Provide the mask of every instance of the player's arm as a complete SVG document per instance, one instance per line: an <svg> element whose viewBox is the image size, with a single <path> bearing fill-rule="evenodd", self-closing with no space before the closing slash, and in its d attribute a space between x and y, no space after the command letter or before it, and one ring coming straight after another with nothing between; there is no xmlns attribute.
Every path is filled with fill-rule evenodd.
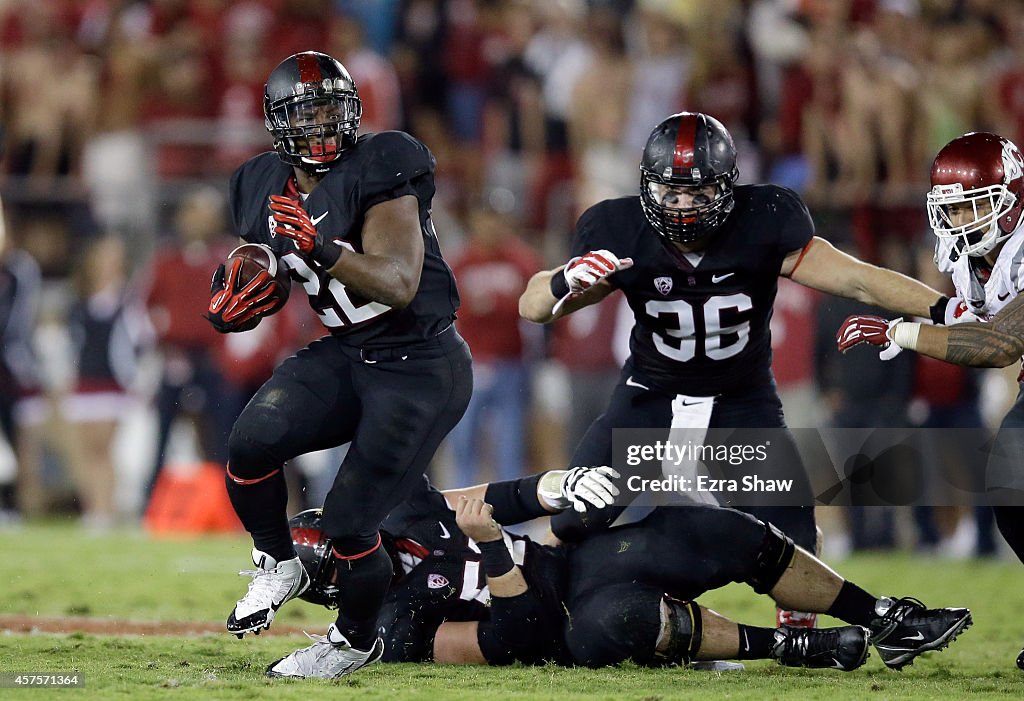
<svg viewBox="0 0 1024 701"><path fill-rule="evenodd" d="M554 284L558 284L559 279L564 279L565 265L558 268L537 272L529 281L526 289L519 299L519 310L520 316L532 322L546 324L582 308L599 302L615 290L608 281L602 280L585 291L575 296L570 295L560 307L554 308L565 295L555 296Z"/></svg>
<svg viewBox="0 0 1024 701"><path fill-rule="evenodd" d="M894 271L867 263L838 250L827 241L815 236L805 248L791 252L784 259L780 274L808 287L824 292L853 299L899 313L927 318L931 316L933 306L939 303L944 304L947 298L938 291L912 278Z"/></svg>
<svg viewBox="0 0 1024 701"><path fill-rule="evenodd" d="M446 490L442 492L449 504L456 505L463 499L481 500L492 506L495 521L504 525L512 525L566 510L571 507L578 511L603 508L612 504L619 491L613 481L621 476L612 467L577 467L570 470L554 470L519 479L482 484L460 489Z"/></svg>
<svg viewBox="0 0 1024 701"><path fill-rule="evenodd" d="M493 507L482 500L462 497L456 503L456 522L460 529L476 543L481 553L481 563L491 595L490 620L477 623L477 641L482 658L491 664L510 664L515 661L528 659L536 654L537 634L543 611L540 601L530 589L519 566L515 564L504 542L503 531L493 517ZM435 656L438 651L435 637Z"/></svg>
<svg viewBox="0 0 1024 701"><path fill-rule="evenodd" d="M971 322L942 326L862 315L849 317L840 328L837 338L840 350L844 351L860 343L866 343L883 348L883 357L891 356L905 348L941 360L970 367L1005 367L1014 363L1024 355L1024 295L1018 295L987 323Z"/></svg>
<svg viewBox="0 0 1024 701"><path fill-rule="evenodd" d="M411 302L419 286L424 256L424 245L417 197L410 194L378 203L366 210L362 231L362 253L355 252L327 239L315 228L305 210L295 201L285 197L271 195L270 208L277 223L275 233L291 238L302 252L320 264L332 276L361 296L397 309L403 308Z"/></svg>

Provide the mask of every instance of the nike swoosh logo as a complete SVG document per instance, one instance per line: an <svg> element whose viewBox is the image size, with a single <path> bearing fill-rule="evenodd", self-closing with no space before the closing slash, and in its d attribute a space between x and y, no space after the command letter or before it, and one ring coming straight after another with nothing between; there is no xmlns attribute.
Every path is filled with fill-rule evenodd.
<svg viewBox="0 0 1024 701"><path fill-rule="evenodd" d="M997 295L999 301L1005 301L1010 295L1010 293L1008 293L1001 295Z"/></svg>
<svg viewBox="0 0 1024 701"><path fill-rule="evenodd" d="M906 640L919 641L924 639L923 633L919 631L915 635L911 636L905 636L901 639Z"/></svg>
<svg viewBox="0 0 1024 701"><path fill-rule="evenodd" d="M702 402L697 401L693 402L689 402L683 401L681 403L682 406L693 406L698 405Z"/></svg>
<svg viewBox="0 0 1024 701"><path fill-rule="evenodd" d="M649 391L649 387L643 385L634 381L632 377L630 377L625 381L627 386L635 387Z"/></svg>
<svg viewBox="0 0 1024 701"><path fill-rule="evenodd" d="M311 217L311 222L314 227L318 225L320 221L322 221L328 214L328 212L325 212L318 217Z"/></svg>
<svg viewBox="0 0 1024 701"><path fill-rule="evenodd" d="M734 272L724 274L720 275L712 275L712 283L716 284L734 275Z"/></svg>
<svg viewBox="0 0 1024 701"><path fill-rule="evenodd" d="M441 538L444 539L450 539L450 534L443 523L439 521L439 525L442 531Z"/></svg>

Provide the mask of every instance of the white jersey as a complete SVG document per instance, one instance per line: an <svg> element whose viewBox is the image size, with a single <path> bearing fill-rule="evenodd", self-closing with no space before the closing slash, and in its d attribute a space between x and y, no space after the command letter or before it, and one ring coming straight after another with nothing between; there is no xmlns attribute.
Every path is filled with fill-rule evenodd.
<svg viewBox="0 0 1024 701"><path fill-rule="evenodd" d="M995 315L1024 288L1024 226L1017 229L1011 237L1004 242L987 282L982 282L972 268L969 256L960 256L952 265L952 279L959 298L964 301L968 310L984 321Z"/></svg>

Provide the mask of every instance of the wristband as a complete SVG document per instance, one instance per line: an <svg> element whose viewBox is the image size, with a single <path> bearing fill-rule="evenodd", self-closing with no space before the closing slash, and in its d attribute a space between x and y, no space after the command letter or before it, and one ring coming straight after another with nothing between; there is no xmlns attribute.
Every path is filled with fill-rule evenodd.
<svg viewBox="0 0 1024 701"><path fill-rule="evenodd" d="M570 288L564 274L564 269L556 273L550 278L550 289L555 299L561 299L570 293Z"/></svg>
<svg viewBox="0 0 1024 701"><path fill-rule="evenodd" d="M950 297L943 295L929 308L929 313L931 321L937 325L943 325L945 322L945 314L947 306L951 301Z"/></svg>
<svg viewBox="0 0 1024 701"><path fill-rule="evenodd" d="M494 541L478 542L477 545L481 553L481 558L485 575L490 578L495 578L508 574L515 566L510 553L506 547L503 538Z"/></svg>
<svg viewBox="0 0 1024 701"><path fill-rule="evenodd" d="M316 261L326 270L333 268L342 254L343 248L332 241L324 240L321 249L315 256Z"/></svg>
<svg viewBox="0 0 1024 701"><path fill-rule="evenodd" d="M901 348L909 350L916 350L921 324L914 322L901 322L894 325L890 331L889 336L893 343Z"/></svg>

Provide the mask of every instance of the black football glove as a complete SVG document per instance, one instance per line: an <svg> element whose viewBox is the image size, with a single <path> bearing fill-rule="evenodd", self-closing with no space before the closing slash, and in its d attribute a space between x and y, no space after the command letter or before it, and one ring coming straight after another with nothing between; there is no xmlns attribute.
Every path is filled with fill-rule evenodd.
<svg viewBox="0 0 1024 701"><path fill-rule="evenodd" d="M226 333L246 331L255 328L264 314L273 308L277 303L276 293L277 283L266 270L261 270L250 282L243 286L238 282L243 260L235 259L230 262L230 267L220 264L214 274L211 287L211 300L206 318L219 333Z"/></svg>

